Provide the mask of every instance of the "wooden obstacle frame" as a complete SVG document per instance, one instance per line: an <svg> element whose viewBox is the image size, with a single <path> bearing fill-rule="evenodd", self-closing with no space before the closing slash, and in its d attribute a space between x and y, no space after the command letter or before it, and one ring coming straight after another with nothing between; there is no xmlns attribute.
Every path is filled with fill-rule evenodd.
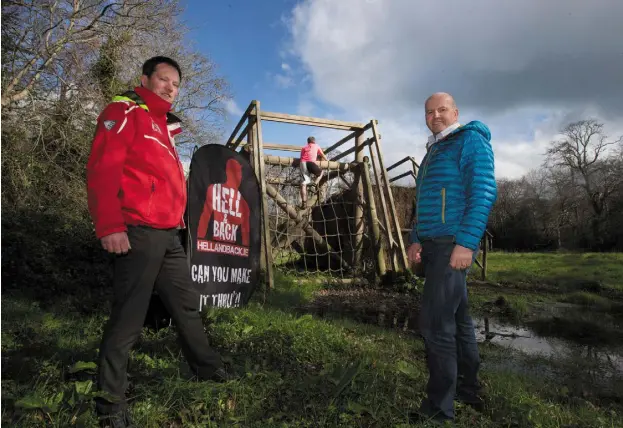
<svg viewBox="0 0 623 428"><path fill-rule="evenodd" d="M240 150L241 144L248 156L260 184L262 200L262 267L268 287L272 288L274 284L273 261L268 209L268 197L272 199L287 215L292 222L301 222L306 212L289 203L266 178L266 165L298 166L298 157L284 157L265 154L265 150L300 152L302 145L289 145L263 142L262 125L263 121L269 121L342 130L349 132L346 136L323 150L330 160L317 162L320 168L329 171L350 171L354 173L353 187L363 204L357 204L354 213L356 228L355 241L362 242L365 215L371 235L377 277L383 277L388 271L403 272L409 269L405 247L392 193L390 187L391 182L384 164L378 122L372 119L367 123L362 123L262 111L258 100L253 100L246 109L227 141L226 146L234 150ZM319 245L329 246L312 227L307 226L304 231ZM353 145L339 154L335 151L351 141ZM354 154L354 162L339 162L350 154ZM358 263L360 255L355 251L354 263ZM320 184L328 179L329 174L325 174ZM377 199L379 201L380 217L377 212ZM370 171L374 176L374 188Z"/></svg>

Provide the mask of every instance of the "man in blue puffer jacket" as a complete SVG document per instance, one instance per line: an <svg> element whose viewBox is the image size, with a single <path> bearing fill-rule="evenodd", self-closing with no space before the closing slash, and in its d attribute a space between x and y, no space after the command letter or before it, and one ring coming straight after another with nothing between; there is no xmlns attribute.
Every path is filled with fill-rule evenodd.
<svg viewBox="0 0 623 428"><path fill-rule="evenodd" d="M425 281L419 323L420 330L425 342L429 375L427 395L417 415L441 420L454 418L454 398L479 408L483 405L477 376L480 361L473 323L468 312L466 279L467 271L474 261L494 202L497 196L497 188L494 173L494 159L488 127L477 120L461 126L458 121L458 110L452 97L445 93L436 93L427 99L425 105L426 123L432 134L427 145L427 152L421 164L416 183L416 223L411 235L411 244L408 249L408 260L417 263L423 262Z"/></svg>

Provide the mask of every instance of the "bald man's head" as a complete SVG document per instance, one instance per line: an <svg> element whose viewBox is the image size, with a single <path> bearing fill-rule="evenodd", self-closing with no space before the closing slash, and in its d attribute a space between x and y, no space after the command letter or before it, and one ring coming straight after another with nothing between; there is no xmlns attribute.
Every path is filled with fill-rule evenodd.
<svg viewBox="0 0 623 428"><path fill-rule="evenodd" d="M441 92L437 92L428 97L425 102L425 108L426 108L429 102L435 100L445 100L449 102L455 108L456 108L456 104L454 98L449 93Z"/></svg>
<svg viewBox="0 0 623 428"><path fill-rule="evenodd" d="M425 111L426 123L429 129L433 134L437 134L458 121L459 112L454 99L449 93L439 92L428 97L425 103Z"/></svg>

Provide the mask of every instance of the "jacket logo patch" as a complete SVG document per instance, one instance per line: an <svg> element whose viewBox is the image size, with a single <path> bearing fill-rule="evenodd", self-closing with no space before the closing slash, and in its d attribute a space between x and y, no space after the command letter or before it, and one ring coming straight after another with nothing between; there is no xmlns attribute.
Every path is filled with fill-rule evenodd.
<svg viewBox="0 0 623 428"><path fill-rule="evenodd" d="M114 126L116 123L116 121L114 120L105 120L103 123L105 128L108 130L111 130Z"/></svg>
<svg viewBox="0 0 623 428"><path fill-rule="evenodd" d="M162 132L157 124L152 120L152 129L157 132L162 134Z"/></svg>

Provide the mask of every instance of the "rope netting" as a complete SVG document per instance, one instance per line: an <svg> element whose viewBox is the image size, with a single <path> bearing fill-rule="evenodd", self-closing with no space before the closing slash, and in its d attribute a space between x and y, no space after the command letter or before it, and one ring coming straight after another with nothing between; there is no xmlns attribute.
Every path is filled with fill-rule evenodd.
<svg viewBox="0 0 623 428"><path fill-rule="evenodd" d="M303 179L296 160L288 165L278 164L267 164L265 170L268 198L269 224L273 263L274 267L282 272L292 275L323 275L331 278L348 279L362 279L374 274L374 255L371 243L369 223L363 193L358 191L358 174L351 169L345 168L326 170L318 186L311 184L307 185L307 208L301 208L300 186Z"/></svg>

